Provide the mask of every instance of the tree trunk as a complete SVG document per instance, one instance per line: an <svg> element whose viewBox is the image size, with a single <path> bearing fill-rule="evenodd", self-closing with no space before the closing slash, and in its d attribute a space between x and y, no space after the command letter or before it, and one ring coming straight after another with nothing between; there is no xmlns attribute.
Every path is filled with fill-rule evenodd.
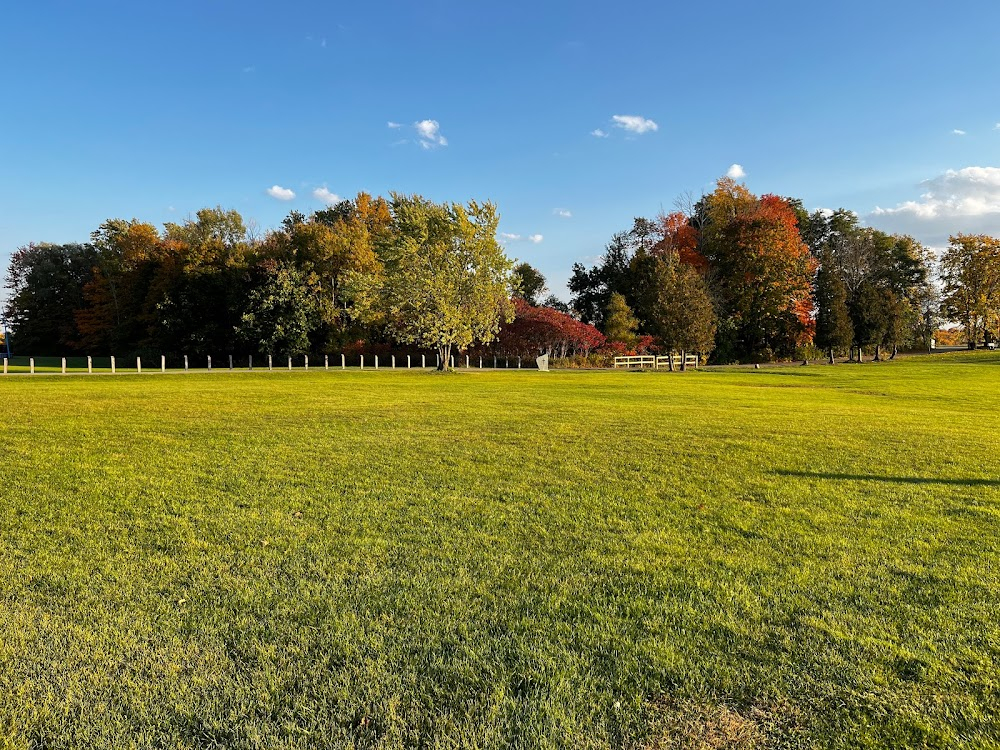
<svg viewBox="0 0 1000 750"><path fill-rule="evenodd" d="M836 364L833 347L832 349L832 346L829 350L829 364L833 365Z"/></svg>
<svg viewBox="0 0 1000 750"><path fill-rule="evenodd" d="M671 349L668 353L668 372L674 372L673 357L673 352Z"/></svg>
<svg viewBox="0 0 1000 750"><path fill-rule="evenodd" d="M881 362L881 344L876 344L874 357L873 362Z"/></svg>
<svg viewBox="0 0 1000 750"><path fill-rule="evenodd" d="M889 358L890 360L894 360L898 353L898 346L894 343L892 347L892 352L890 357Z"/></svg>
<svg viewBox="0 0 1000 750"><path fill-rule="evenodd" d="M447 345L440 345L437 347L439 356L438 371L447 371L449 367L451 344Z"/></svg>
<svg viewBox="0 0 1000 750"><path fill-rule="evenodd" d="M685 373L687 369L686 362L686 350L681 350L680 354L681 358L681 371Z"/></svg>

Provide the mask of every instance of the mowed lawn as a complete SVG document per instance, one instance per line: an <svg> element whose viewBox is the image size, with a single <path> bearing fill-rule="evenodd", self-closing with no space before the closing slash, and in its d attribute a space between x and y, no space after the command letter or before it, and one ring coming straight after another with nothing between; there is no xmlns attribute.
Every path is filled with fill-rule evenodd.
<svg viewBox="0 0 1000 750"><path fill-rule="evenodd" d="M0 748L447 748L998 747L1000 726L1000 355L976 353L870 364L678 373L330 371L5 378L0 384L5 413L0 481Z"/></svg>

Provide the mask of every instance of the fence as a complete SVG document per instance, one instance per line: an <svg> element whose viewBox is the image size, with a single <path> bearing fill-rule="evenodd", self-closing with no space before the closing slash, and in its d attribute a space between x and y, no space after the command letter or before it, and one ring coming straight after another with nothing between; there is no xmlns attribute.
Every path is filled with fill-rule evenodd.
<svg viewBox="0 0 1000 750"><path fill-rule="evenodd" d="M675 355L646 355L616 356L614 360L614 368L635 369L653 368L651 369L669 368L671 363L676 367L684 365L698 367L699 359L696 354Z"/></svg>
<svg viewBox="0 0 1000 750"><path fill-rule="evenodd" d="M405 354L331 354L286 356L266 355L156 355L91 357L87 356L65 357L46 356L34 357L19 356L2 358L2 374L139 374L200 371L205 372L267 371L373 369L436 369L440 363L437 353ZM475 355L458 354L451 357L450 367L460 369L538 369L534 359L527 359L522 363L521 357L486 357Z"/></svg>

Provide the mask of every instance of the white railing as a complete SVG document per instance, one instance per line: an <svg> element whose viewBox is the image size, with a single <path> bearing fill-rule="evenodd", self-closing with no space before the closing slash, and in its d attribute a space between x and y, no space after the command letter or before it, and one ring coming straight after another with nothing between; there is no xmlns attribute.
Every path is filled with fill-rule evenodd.
<svg viewBox="0 0 1000 750"><path fill-rule="evenodd" d="M698 356L694 354L687 354L683 357L677 353L673 355L645 355L615 356L614 361L614 368L637 369L648 368L657 369L670 367L671 361L675 367L679 367L683 364L697 368L698 364Z"/></svg>

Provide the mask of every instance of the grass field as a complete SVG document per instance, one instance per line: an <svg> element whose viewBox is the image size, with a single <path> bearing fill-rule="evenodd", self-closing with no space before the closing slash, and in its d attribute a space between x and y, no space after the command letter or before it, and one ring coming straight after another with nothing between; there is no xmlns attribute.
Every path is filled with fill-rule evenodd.
<svg viewBox="0 0 1000 750"><path fill-rule="evenodd" d="M0 748L572 747L577 748L989 748L1000 744L1000 354L968 354L874 364L690 373L478 372L444 375L413 372L267 372L107 377L10 377L0 381L5 413L0 487Z"/></svg>

